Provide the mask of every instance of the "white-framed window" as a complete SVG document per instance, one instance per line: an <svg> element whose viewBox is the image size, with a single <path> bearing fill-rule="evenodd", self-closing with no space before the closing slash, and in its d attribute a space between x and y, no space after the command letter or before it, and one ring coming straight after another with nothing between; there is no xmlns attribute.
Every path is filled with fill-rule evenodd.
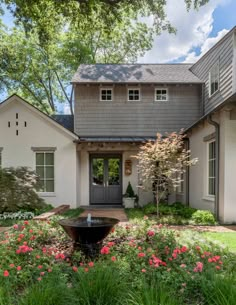
<svg viewBox="0 0 236 305"><path fill-rule="evenodd" d="M154 100L157 101L167 101L168 99L168 90L165 88L155 88L155 93Z"/></svg>
<svg viewBox="0 0 236 305"><path fill-rule="evenodd" d="M128 101L140 101L140 88L128 88Z"/></svg>
<svg viewBox="0 0 236 305"><path fill-rule="evenodd" d="M39 192L48 193L52 193L55 191L54 180L54 152L46 151L37 151L39 152L35 152L36 160L36 172L39 176L40 178L41 186L39 190L38 189Z"/></svg>
<svg viewBox="0 0 236 305"><path fill-rule="evenodd" d="M209 76L209 96L212 96L215 92L219 90L219 62L218 62L210 69Z"/></svg>
<svg viewBox="0 0 236 305"><path fill-rule="evenodd" d="M207 195L210 196L214 196L215 194L215 181L216 177L215 176L216 158L216 149L215 140L211 140L213 141L208 142L208 147L207 151L208 155L207 162L208 167L207 165L208 180Z"/></svg>
<svg viewBox="0 0 236 305"><path fill-rule="evenodd" d="M100 88L100 101L112 101L113 99L113 89L111 88Z"/></svg>

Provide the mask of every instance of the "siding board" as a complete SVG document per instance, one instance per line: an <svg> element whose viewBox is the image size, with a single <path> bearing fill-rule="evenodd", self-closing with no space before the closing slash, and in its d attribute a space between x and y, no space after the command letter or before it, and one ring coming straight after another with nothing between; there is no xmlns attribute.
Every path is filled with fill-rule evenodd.
<svg viewBox="0 0 236 305"><path fill-rule="evenodd" d="M234 33L232 33L222 40L220 44L211 50L196 63L191 69L192 72L202 80L205 82L204 99L204 108L205 114L209 113L226 100L233 92L233 69L234 45L233 41ZM216 64L219 61L219 90L209 98L209 72L212 66Z"/></svg>
<svg viewBox="0 0 236 305"><path fill-rule="evenodd" d="M78 135L83 136L155 136L156 132L166 133L167 132L178 131L182 128L187 127L197 120L200 116L201 85L197 84L193 85L178 85L160 86L168 89L169 100L164 102L154 102L154 91L158 86L144 85L140 85L141 101L137 102L133 102L127 101L127 91L129 87L125 85L117 85L109 86L113 88L113 101L109 102L105 102L99 101L100 85L92 85L88 86L78 84L75 90L75 130Z"/></svg>

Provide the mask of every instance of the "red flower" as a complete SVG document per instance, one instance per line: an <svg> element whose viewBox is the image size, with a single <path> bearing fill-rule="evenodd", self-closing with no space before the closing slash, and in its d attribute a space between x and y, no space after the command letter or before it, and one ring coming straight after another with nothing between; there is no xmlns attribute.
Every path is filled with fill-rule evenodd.
<svg viewBox="0 0 236 305"><path fill-rule="evenodd" d="M17 266L16 269L19 271L22 269L21 266Z"/></svg>
<svg viewBox="0 0 236 305"><path fill-rule="evenodd" d="M44 266L40 265L39 264L38 269L42 269L43 267Z"/></svg>
<svg viewBox="0 0 236 305"><path fill-rule="evenodd" d="M101 254L109 254L110 250L110 248L106 246L104 246L101 250Z"/></svg>
<svg viewBox="0 0 236 305"><path fill-rule="evenodd" d="M109 247L111 247L115 245L115 243L113 242L108 242L107 245Z"/></svg>
<svg viewBox="0 0 236 305"><path fill-rule="evenodd" d="M151 230L150 229L147 233L148 237L149 235L150 237L155 235L155 232Z"/></svg>
<svg viewBox="0 0 236 305"><path fill-rule="evenodd" d="M8 277L9 275L9 273L6 269L3 273L4 278L5 277Z"/></svg>
<svg viewBox="0 0 236 305"><path fill-rule="evenodd" d="M75 273L76 272L78 271L78 267L74 266L73 265L72 269Z"/></svg>
<svg viewBox="0 0 236 305"><path fill-rule="evenodd" d="M29 225L29 223L26 219L24 222L25 225Z"/></svg>
<svg viewBox="0 0 236 305"><path fill-rule="evenodd" d="M138 252L138 257L145 257L145 253L140 252L139 254Z"/></svg>
<svg viewBox="0 0 236 305"><path fill-rule="evenodd" d="M93 267L94 265L94 263L93 262L89 262L88 265L89 267Z"/></svg>
<svg viewBox="0 0 236 305"><path fill-rule="evenodd" d="M116 257L114 256L112 256L111 259L113 262L116 261Z"/></svg>

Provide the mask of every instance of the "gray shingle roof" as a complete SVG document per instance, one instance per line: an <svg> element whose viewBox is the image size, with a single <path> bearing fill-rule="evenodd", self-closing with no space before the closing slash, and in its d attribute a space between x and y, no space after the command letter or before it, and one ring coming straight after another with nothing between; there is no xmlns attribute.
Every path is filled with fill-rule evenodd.
<svg viewBox="0 0 236 305"><path fill-rule="evenodd" d="M54 115L52 115L52 117L54 120L65 128L73 132L74 132L74 116L72 115L56 114Z"/></svg>
<svg viewBox="0 0 236 305"><path fill-rule="evenodd" d="M89 65L83 64L79 66L77 71L72 79L72 83L204 83L189 70L193 64L99 64Z"/></svg>

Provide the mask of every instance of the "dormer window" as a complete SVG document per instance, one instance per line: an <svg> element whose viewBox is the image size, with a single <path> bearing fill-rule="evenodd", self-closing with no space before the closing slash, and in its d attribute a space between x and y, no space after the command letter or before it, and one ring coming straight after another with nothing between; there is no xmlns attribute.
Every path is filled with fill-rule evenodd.
<svg viewBox="0 0 236 305"><path fill-rule="evenodd" d="M128 89L128 101L140 101L140 89L138 88L130 88L132 89Z"/></svg>
<svg viewBox="0 0 236 305"><path fill-rule="evenodd" d="M155 91L155 101L167 101L168 99L168 90L165 88L156 88Z"/></svg>
<svg viewBox="0 0 236 305"><path fill-rule="evenodd" d="M112 88L101 88L100 91L100 101L112 101L113 97L113 92Z"/></svg>
<svg viewBox="0 0 236 305"><path fill-rule="evenodd" d="M209 73L209 96L212 96L215 92L219 90L219 62L217 62L211 69Z"/></svg>

